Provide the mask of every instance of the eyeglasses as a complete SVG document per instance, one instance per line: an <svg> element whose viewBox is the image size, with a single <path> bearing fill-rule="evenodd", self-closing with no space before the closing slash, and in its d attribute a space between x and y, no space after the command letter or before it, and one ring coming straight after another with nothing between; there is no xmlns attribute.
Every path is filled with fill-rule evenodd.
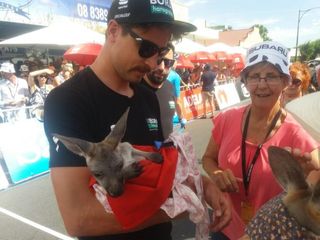
<svg viewBox="0 0 320 240"><path fill-rule="evenodd" d="M292 79L291 84L292 85L296 86L294 87L299 87L302 83L303 82L299 79Z"/></svg>
<svg viewBox="0 0 320 240"><path fill-rule="evenodd" d="M146 40L141 37L137 34L132 31L131 29L127 29L131 37L135 39L140 45L138 54L139 52L140 57L145 58L149 58L155 55L156 54L158 54L160 60L161 59L170 51L169 47L165 47L161 48L154 43L148 40Z"/></svg>
<svg viewBox="0 0 320 240"><path fill-rule="evenodd" d="M281 76L280 75L276 75L268 74L264 77L260 77L260 75L256 74L255 75L249 76L246 79L247 84L250 85L257 85L263 79L269 85L276 85L280 83Z"/></svg>
<svg viewBox="0 0 320 240"><path fill-rule="evenodd" d="M166 68L170 68L174 65L175 61L174 59L160 58L159 58L157 62L158 66L159 65L163 62L162 61L164 62L164 67Z"/></svg>
<svg viewBox="0 0 320 240"><path fill-rule="evenodd" d="M47 75L39 75L40 78L44 78L42 77L47 78Z"/></svg>

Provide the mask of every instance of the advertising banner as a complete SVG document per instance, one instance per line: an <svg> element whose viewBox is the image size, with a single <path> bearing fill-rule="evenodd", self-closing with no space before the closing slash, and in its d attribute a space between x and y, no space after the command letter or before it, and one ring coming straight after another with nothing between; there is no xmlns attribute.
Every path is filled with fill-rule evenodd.
<svg viewBox="0 0 320 240"><path fill-rule="evenodd" d="M21 181L45 172L49 170L49 146L43 128L43 124L36 119L28 119L10 123L4 123L0 124L0 148L10 176L13 183L17 183Z"/></svg>
<svg viewBox="0 0 320 240"><path fill-rule="evenodd" d="M241 101L247 99L251 98L250 97L250 94L246 88L244 83L241 82L239 78L235 83L235 86Z"/></svg>
<svg viewBox="0 0 320 240"><path fill-rule="evenodd" d="M2 168L1 167L0 165L0 190L3 189L7 188L9 185L8 181Z"/></svg>
<svg viewBox="0 0 320 240"><path fill-rule="evenodd" d="M203 110L202 98L201 93L201 88L196 88L194 89L190 89L182 91L181 91L180 95L180 99L182 107L182 112L184 117L188 120L197 118L203 115L204 111Z"/></svg>
<svg viewBox="0 0 320 240"><path fill-rule="evenodd" d="M60 0L14 0L16 1L8 0L0 0L0 21L4 21L24 23L33 24L43 25L47 25L57 16L61 16L73 18L79 18L97 22L107 22L107 17L108 13L112 0Z"/></svg>
<svg viewBox="0 0 320 240"><path fill-rule="evenodd" d="M226 84L215 86L215 95L217 102L219 106L219 109L223 109L227 107L231 106L240 102L240 99L234 83L228 83L230 84Z"/></svg>

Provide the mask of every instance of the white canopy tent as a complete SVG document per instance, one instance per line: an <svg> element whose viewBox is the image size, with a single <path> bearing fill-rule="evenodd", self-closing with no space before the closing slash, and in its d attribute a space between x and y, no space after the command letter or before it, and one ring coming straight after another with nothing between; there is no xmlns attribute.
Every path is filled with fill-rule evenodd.
<svg viewBox="0 0 320 240"><path fill-rule="evenodd" d="M174 43L175 49L176 52L181 53L189 54L194 52L201 51L206 51L206 47L189 39L185 38L181 38L183 39Z"/></svg>
<svg viewBox="0 0 320 240"><path fill-rule="evenodd" d="M194 40L197 41L206 40L210 40L215 39L216 41L219 37L219 31L217 30L215 30L201 26L197 26L197 30L194 32L189 33L188 36L189 38Z"/></svg>
<svg viewBox="0 0 320 240"><path fill-rule="evenodd" d="M206 47L208 52L224 52L228 54L233 54L238 53L244 55L246 55L246 49L239 46L231 46L227 44L220 42L218 42Z"/></svg>
<svg viewBox="0 0 320 240"><path fill-rule="evenodd" d="M83 43L98 43L103 44L105 40L104 34L99 33L95 31L89 29L84 26L70 22L65 22L63 23L55 23L47 27L11 38L0 42L0 46L17 47L22 47L39 46L57 48L63 48Z"/></svg>
<svg viewBox="0 0 320 240"><path fill-rule="evenodd" d="M212 52L223 52L228 53L230 52L232 47L231 46L221 42L217 42L219 43L215 43L206 47L207 49L207 51Z"/></svg>

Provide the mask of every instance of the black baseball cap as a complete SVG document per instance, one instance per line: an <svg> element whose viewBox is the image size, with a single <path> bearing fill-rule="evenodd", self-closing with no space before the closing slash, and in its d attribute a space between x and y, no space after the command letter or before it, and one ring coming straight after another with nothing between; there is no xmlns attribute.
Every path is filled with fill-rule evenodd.
<svg viewBox="0 0 320 240"><path fill-rule="evenodd" d="M183 33L196 31L197 27L189 23L180 21L174 20L174 15L171 4L170 0L113 0L112 4L109 10L108 17L108 22L113 19L120 23L140 24L149 23L166 23L172 26L174 31L177 31Z"/></svg>

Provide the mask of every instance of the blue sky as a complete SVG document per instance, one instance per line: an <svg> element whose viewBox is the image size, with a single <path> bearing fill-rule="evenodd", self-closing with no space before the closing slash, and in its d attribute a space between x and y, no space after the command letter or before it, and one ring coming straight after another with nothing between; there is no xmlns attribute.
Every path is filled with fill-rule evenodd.
<svg viewBox="0 0 320 240"><path fill-rule="evenodd" d="M246 0L239 1L239 0L179 0L177 1L189 7L189 18L190 22L197 22L205 19L208 25L230 25L234 29L248 28L255 24L262 24L268 29L270 38L276 41L280 42L288 47L294 47L296 42L297 27L298 15L299 9L302 10L318 7L318 8L305 13L300 22L299 44L312 40L320 39L320 0L270 0L266 1Z"/></svg>

